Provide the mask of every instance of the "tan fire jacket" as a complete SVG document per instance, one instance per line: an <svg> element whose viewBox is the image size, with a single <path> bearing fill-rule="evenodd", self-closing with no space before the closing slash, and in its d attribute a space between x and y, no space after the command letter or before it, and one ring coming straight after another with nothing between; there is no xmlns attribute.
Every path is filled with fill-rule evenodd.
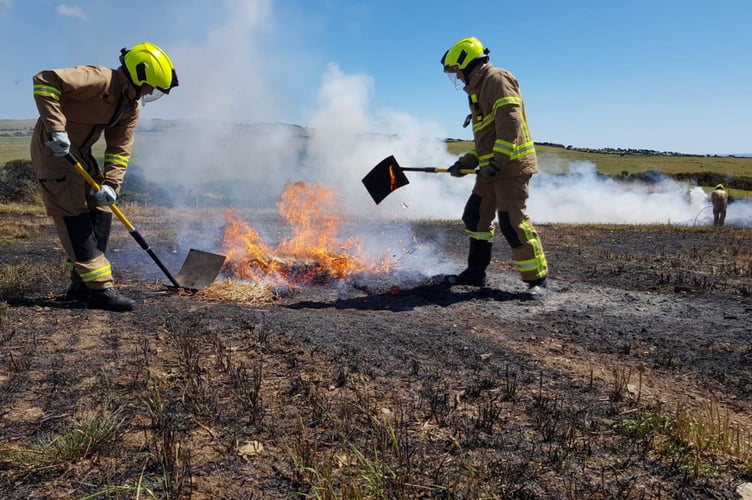
<svg viewBox="0 0 752 500"><path fill-rule="evenodd" d="M463 156L459 161L462 168L482 167L492 162L501 170L494 178L512 177L537 173L538 169L534 145L528 126L525 108L517 79L507 70L488 64L473 76L464 90L468 93L475 148Z"/></svg>
<svg viewBox="0 0 752 500"><path fill-rule="evenodd" d="M33 77L35 101L40 115L32 141L32 157L50 162L66 162L64 158L54 157L45 143L53 131L67 131L72 144L71 152L91 170L98 167L91 153L91 148L104 132L106 144L104 163L104 181L117 187L121 185L130 159L135 128L139 118L140 108L136 90L122 70L89 65L69 68L41 71Z"/></svg>
<svg viewBox="0 0 752 500"><path fill-rule="evenodd" d="M725 190L721 189L716 189L710 193L710 197L713 207L714 212L719 212L727 210L728 200L728 194Z"/></svg>

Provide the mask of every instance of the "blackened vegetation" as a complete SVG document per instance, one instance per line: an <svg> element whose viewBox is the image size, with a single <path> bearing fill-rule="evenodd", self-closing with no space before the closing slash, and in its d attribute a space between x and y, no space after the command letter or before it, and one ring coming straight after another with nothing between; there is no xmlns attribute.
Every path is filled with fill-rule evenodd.
<svg viewBox="0 0 752 500"><path fill-rule="evenodd" d="M0 201L11 202L35 202L39 196L39 189L33 171L31 161L27 160L13 160L5 164L0 170Z"/></svg>

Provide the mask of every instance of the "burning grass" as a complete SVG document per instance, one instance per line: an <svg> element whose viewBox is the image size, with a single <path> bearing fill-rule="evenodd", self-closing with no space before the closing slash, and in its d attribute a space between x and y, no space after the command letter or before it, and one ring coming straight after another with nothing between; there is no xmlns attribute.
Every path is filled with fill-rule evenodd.
<svg viewBox="0 0 752 500"><path fill-rule="evenodd" d="M226 215L228 225L222 243L222 250L227 256L225 272L240 280L256 281L270 279L283 283L324 283L334 280L342 280L356 273L387 273L395 267L395 263L387 258L373 258L362 247L357 237L353 236L342 238L338 235L341 219L335 191L322 185L301 183L287 185L277 206L279 213L289 229L290 236L282 238L275 247L265 241L259 233L235 213L229 211Z"/></svg>

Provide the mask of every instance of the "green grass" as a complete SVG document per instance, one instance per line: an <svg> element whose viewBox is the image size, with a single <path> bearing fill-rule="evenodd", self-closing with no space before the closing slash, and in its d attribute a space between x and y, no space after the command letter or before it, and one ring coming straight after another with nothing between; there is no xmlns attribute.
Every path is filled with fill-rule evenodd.
<svg viewBox="0 0 752 500"><path fill-rule="evenodd" d="M575 161L589 161L595 164L598 172L609 175L617 175L625 173L636 174L648 171L660 171L668 175L685 174L718 174L730 177L752 177L752 158L705 156L682 156L626 154L584 151L539 143L536 147L540 158L552 155L564 160ZM0 166L11 160L30 158L29 149L30 135L13 135L17 133L29 133L29 127L33 127L34 120L0 120ZM468 151L473 146L471 141L452 141L447 143L447 150L454 155ZM95 156L102 157L104 148L104 141L100 140L94 147ZM150 136L151 141L156 139Z"/></svg>
<svg viewBox="0 0 752 500"><path fill-rule="evenodd" d="M589 161L595 164L598 172L609 175L618 175L624 173L635 174L648 171L660 171L670 175L682 173L716 173L736 177L747 177L752 176L752 158L722 157L688 156L650 155L608 153L583 151L547 145L535 145L539 158L548 155L554 155L560 158L571 161ZM467 151L472 148L472 143L468 141L458 141L448 143L448 151L453 154L459 154Z"/></svg>
<svg viewBox="0 0 752 500"><path fill-rule="evenodd" d="M9 161L23 159L30 159L30 153L29 149L30 143L30 137L12 137L0 136L0 164L3 165Z"/></svg>
<svg viewBox="0 0 752 500"><path fill-rule="evenodd" d="M599 173L609 175L620 175L625 174L634 175L650 171L658 171L670 176L710 174L724 176L731 178L752 178L752 158L706 156L679 156L657 155L625 154L583 151L548 145L536 145L539 162L546 162L545 158L553 156L567 161L588 161L594 164ZM453 154L462 154L472 148L472 141L454 141L448 143L447 150ZM752 198L752 191L739 189L735 189L726 187L731 198ZM702 186L708 193L715 186Z"/></svg>

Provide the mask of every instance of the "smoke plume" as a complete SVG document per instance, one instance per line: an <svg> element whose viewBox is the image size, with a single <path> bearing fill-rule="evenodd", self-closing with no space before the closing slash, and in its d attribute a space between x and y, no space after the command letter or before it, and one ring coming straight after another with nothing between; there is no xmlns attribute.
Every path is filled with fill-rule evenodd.
<svg viewBox="0 0 752 500"><path fill-rule="evenodd" d="M271 209L287 182L309 181L338 188L343 212L347 217L392 221L399 234L385 236L384 225L372 224L380 230L364 231L363 240L397 246L408 239L407 221L421 219L459 219L472 186L473 175L457 179L445 174L409 172L410 185L400 188L376 207L360 180L382 159L393 154L404 167L447 167L457 159L447 152L442 127L391 109L372 109L371 100L379 85L368 74L350 74L333 62L323 63L314 76L304 47L288 53L267 50L269 41L275 34L271 1L247 2L233 0L220 3L225 12L223 24L213 27L201 42L185 42L166 48L178 67L180 86L166 98L145 107L133 155L148 177L170 191L187 193L196 198L216 196L242 209ZM568 163L551 155L539 157L541 172L531 181L528 211L534 223L706 224L713 219L707 198L701 188L659 177L646 182L621 182L597 175L596 166L590 163ZM316 92L312 102L301 105L297 95L285 95L287 79L312 76ZM748 203L732 202L727 219L729 225L750 224L752 209ZM222 221L209 221L214 235ZM167 121L150 119L150 115L171 118Z"/></svg>

